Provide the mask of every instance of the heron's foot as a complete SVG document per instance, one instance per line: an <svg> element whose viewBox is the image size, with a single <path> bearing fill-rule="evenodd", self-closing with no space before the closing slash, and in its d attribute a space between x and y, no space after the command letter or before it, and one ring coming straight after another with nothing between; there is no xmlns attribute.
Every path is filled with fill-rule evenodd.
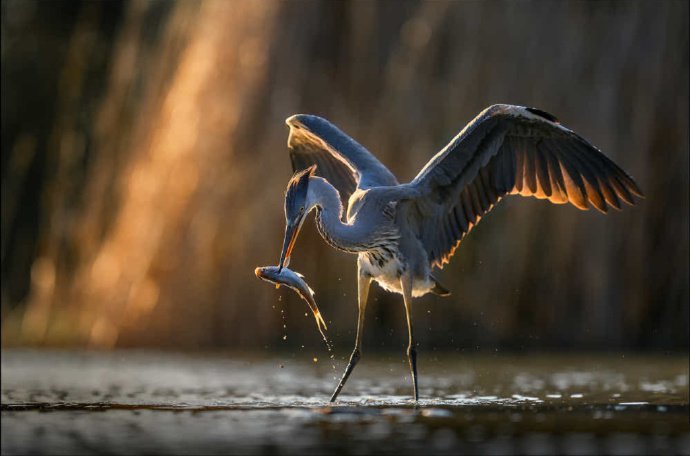
<svg viewBox="0 0 690 456"><path fill-rule="evenodd" d="M416 403L418 400L418 393L417 370L416 364L417 358L417 353L415 347L408 347L407 353L412 379L414 391L414 399Z"/></svg>
<svg viewBox="0 0 690 456"><path fill-rule="evenodd" d="M355 349L352 353L345 371L339 383L330 400L330 402L334 402L345 384L351 373L354 368L358 362L361 356L359 348L355 348Z"/></svg>

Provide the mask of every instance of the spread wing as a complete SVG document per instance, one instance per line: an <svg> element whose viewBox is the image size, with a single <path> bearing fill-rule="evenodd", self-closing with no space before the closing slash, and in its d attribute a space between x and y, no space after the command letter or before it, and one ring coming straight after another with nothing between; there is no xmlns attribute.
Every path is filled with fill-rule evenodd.
<svg viewBox="0 0 690 456"><path fill-rule="evenodd" d="M642 197L642 192L632 178L595 147L574 132L562 126L554 116L534 108L506 105L493 105L482 112L459 133L447 146L431 159L410 184L418 196L407 201L409 221L427 251L431 265L441 267L447 263L462 239L503 196L511 194L531 196L558 204L570 203L582 210L587 210L590 204L605 214L608 207L621 208L621 203L634 204L633 194Z"/></svg>
<svg viewBox="0 0 690 456"><path fill-rule="evenodd" d="M290 128L288 144L293 171L298 171L317 164L316 174L328 180L339 192L346 214L349 197L357 188L369 188L373 187L399 185L393 174L365 148L328 121L317 116L300 114L292 116L285 121Z"/></svg>

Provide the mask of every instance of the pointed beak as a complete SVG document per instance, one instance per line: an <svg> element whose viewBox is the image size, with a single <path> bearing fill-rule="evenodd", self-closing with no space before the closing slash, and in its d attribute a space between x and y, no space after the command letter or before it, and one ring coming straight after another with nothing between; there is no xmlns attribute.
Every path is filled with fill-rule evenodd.
<svg viewBox="0 0 690 456"><path fill-rule="evenodd" d="M280 273L283 267L287 267L289 264L290 258L296 239L301 227L301 220L295 221L297 222L287 224L285 234L283 246L281 254L278 272Z"/></svg>

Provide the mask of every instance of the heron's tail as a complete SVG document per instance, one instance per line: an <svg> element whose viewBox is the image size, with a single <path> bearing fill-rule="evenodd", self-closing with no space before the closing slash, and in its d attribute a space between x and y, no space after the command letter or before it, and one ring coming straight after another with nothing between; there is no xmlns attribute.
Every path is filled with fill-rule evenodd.
<svg viewBox="0 0 690 456"><path fill-rule="evenodd" d="M439 282L435 277L431 276L431 278L434 282L434 284L430 291L435 294L443 297L450 296L451 292L442 285Z"/></svg>

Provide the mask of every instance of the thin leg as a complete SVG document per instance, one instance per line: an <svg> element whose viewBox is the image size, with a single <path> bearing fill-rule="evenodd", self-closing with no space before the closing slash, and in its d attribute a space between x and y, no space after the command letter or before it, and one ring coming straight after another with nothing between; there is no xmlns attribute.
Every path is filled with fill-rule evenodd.
<svg viewBox="0 0 690 456"><path fill-rule="evenodd" d="M413 327L411 319L412 285L412 276L406 273L401 279L401 288L402 288L407 321L409 342L407 350L407 354L413 383L414 393L414 400L418 402L418 393L417 370L416 363L417 357L416 346L413 333Z"/></svg>
<svg viewBox="0 0 690 456"><path fill-rule="evenodd" d="M365 312L371 280L370 276L362 272L360 266L358 276L358 319L355 346L345 371L329 402L334 402L342 389L361 356L361 339L364 320Z"/></svg>

